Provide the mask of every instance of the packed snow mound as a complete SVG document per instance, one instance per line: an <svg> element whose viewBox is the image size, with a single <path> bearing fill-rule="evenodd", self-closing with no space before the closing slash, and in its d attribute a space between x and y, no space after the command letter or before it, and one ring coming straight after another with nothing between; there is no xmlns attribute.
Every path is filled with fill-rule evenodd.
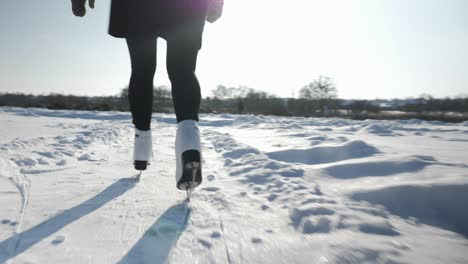
<svg viewBox="0 0 468 264"><path fill-rule="evenodd" d="M393 136L397 135L397 134L393 132L391 128L390 129L388 125L385 126L376 124L371 124L363 128L364 131L368 133L376 134L382 136Z"/></svg>
<svg viewBox="0 0 468 264"><path fill-rule="evenodd" d="M388 160L378 161L356 162L332 165L323 169L324 173L333 177L343 179L349 179L361 177L378 176L389 176L404 173L413 173L422 170L427 166L438 163L434 162L432 158L423 158L416 156L414 157L399 157Z"/></svg>
<svg viewBox="0 0 468 264"><path fill-rule="evenodd" d="M371 156L379 152L379 150L363 141L359 140L348 142L342 145L334 146L324 146L305 149L289 149L280 151L268 152L265 154L270 158L276 160L293 163L314 164L330 163L344 160L362 158Z"/></svg>
<svg viewBox="0 0 468 264"><path fill-rule="evenodd" d="M468 238L468 210L465 209L468 201L468 184L464 185L447 185L413 186L409 185L389 187L387 188L355 193L351 197L356 200L361 201L367 201L373 204L377 204L382 205L391 213L418 223L436 226L456 232Z"/></svg>

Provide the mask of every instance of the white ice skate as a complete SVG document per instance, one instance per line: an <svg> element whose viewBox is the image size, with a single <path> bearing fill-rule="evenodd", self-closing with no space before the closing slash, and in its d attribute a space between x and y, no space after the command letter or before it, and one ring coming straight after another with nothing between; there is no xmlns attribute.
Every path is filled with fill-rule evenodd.
<svg viewBox="0 0 468 264"><path fill-rule="evenodd" d="M176 185L178 189L187 191L190 196L190 192L202 182L201 167L201 147L199 130L197 126L197 122L194 120L183 120L177 124L177 131L175 143L176 165Z"/></svg>
<svg viewBox="0 0 468 264"><path fill-rule="evenodd" d="M153 156L152 145L152 141L151 130L145 131L139 130L135 128L135 132L134 147L133 157L135 169L141 171L146 170L147 166L151 161Z"/></svg>

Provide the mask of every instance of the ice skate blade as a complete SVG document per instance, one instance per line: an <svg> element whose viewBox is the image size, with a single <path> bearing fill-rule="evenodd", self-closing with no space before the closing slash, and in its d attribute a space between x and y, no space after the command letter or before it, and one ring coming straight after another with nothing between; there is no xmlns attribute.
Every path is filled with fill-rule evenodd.
<svg viewBox="0 0 468 264"><path fill-rule="evenodd" d="M183 182L178 185L178 189L183 190L192 190L196 188L201 183L194 181L186 181L188 182Z"/></svg>
<svg viewBox="0 0 468 264"><path fill-rule="evenodd" d="M187 164L186 165L186 169L191 169L192 171L192 179L189 183L188 181L189 185L187 189L186 188L187 196L187 201L190 202L190 198L194 188L199 185L197 183L195 180L197 175L198 170L200 167L200 163L198 162L191 162Z"/></svg>
<svg viewBox="0 0 468 264"><path fill-rule="evenodd" d="M140 181L142 174L143 171L138 171L140 172L131 179L133 179L137 182L141 182Z"/></svg>
<svg viewBox="0 0 468 264"><path fill-rule="evenodd" d="M182 178L178 185L178 189L187 191L192 190L196 187L201 183L201 170L200 163L198 162L190 162L186 164L185 164Z"/></svg>
<svg viewBox="0 0 468 264"><path fill-rule="evenodd" d="M182 153L182 176L177 184L177 188L181 190L186 190L193 189L201 184L202 180L201 170L202 168L200 160L200 152L197 150L187 150Z"/></svg>

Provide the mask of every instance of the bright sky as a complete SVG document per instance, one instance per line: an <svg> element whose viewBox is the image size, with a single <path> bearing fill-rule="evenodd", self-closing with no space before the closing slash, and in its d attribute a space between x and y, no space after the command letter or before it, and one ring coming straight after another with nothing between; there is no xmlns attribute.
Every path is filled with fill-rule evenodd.
<svg viewBox="0 0 468 264"><path fill-rule="evenodd" d="M211 96L211 90L219 84L234 86L244 85L284 97L298 94L300 88L320 75L327 75L335 80L341 98L402 98L428 93L438 97L468 94L468 1L464 0L225 0L225 14L216 24L207 24L197 66L197 73L202 86L202 97ZM115 95L129 83L130 65L127 48L124 40L111 37L107 34L110 0L96 0L96 8L88 12L84 19L72 16L70 0L39 1L35 0L2 0L0 4L0 92L19 92L39 94L53 92L81 95ZM165 41L160 39L158 46L158 68L154 85L169 85L165 66Z"/></svg>

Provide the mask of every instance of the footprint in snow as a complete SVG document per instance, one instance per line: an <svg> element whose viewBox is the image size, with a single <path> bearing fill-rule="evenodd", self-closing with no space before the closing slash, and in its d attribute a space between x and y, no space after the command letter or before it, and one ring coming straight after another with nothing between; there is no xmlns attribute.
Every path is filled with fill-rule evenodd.
<svg viewBox="0 0 468 264"><path fill-rule="evenodd" d="M252 239L251 237L251 242L255 244L258 244L263 242L263 240L262 239L257 237L253 237Z"/></svg>
<svg viewBox="0 0 468 264"><path fill-rule="evenodd" d="M302 227L302 231L304 234L323 233L329 233L331 230L331 225L332 221L327 217L322 216L324 217L314 218L309 218L305 220Z"/></svg>
<svg viewBox="0 0 468 264"><path fill-rule="evenodd" d="M216 192L220 190L220 188L216 187L205 187L201 189L201 190L209 192Z"/></svg>
<svg viewBox="0 0 468 264"><path fill-rule="evenodd" d="M198 242L203 245L203 246L207 248L211 248L212 244L211 243L207 241L202 239L198 239Z"/></svg>
<svg viewBox="0 0 468 264"><path fill-rule="evenodd" d="M213 238L217 238L221 237L221 233L216 231L213 231L210 236Z"/></svg>
<svg viewBox="0 0 468 264"><path fill-rule="evenodd" d="M61 166L66 165L67 161L66 163L66 160L62 160L56 163L57 166Z"/></svg>
<svg viewBox="0 0 468 264"><path fill-rule="evenodd" d="M91 155L89 154L85 154L79 157L78 158L79 161L86 161L91 159Z"/></svg>
<svg viewBox="0 0 468 264"><path fill-rule="evenodd" d="M55 245L60 244L64 242L65 238L64 236L57 236L51 243Z"/></svg>

